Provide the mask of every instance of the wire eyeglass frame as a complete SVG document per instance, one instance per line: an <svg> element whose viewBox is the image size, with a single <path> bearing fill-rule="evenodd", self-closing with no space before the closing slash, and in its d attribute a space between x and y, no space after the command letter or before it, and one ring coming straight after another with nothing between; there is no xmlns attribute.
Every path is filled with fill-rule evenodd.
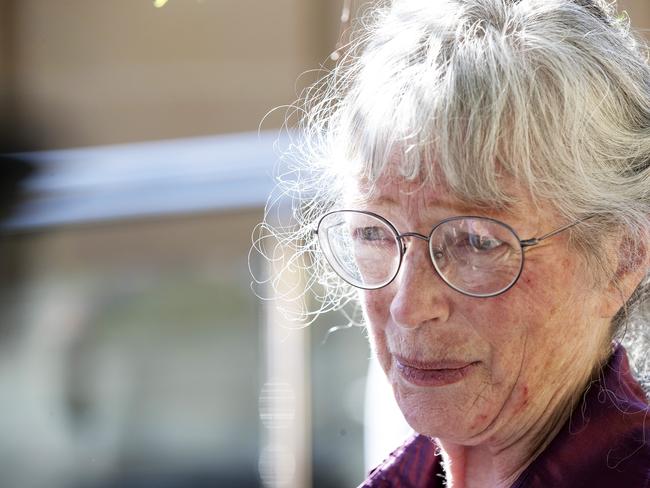
<svg viewBox="0 0 650 488"><path fill-rule="evenodd" d="M347 209L341 209L329 212L321 216L316 226L312 231L321 247L319 233L321 225L325 219L334 214L351 213L366 215L378 219L390 229L399 245L399 260L393 276L384 284L377 286L366 287L353 283L340 273L336 269L331 263L326 252L323 252L328 263L339 277L349 284L357 288L367 290L376 290L387 286L395 280L399 273L407 248L405 238L415 238L427 242L429 251L428 253L436 273L449 287L464 295L479 298L488 298L497 296L506 292L516 284L520 277L524 266L526 250L579 224L593 217L593 215L582 218L553 230L540 236L522 240L511 226L497 219L485 216L469 215L453 216L442 220L435 224L427 236L416 232L399 233L395 226L385 217L370 211ZM468 292L454 285L440 272L433 256L430 243L432 235L440 226L450 222L464 219L471 219L492 222L508 230L516 239L519 244L521 252L520 257L520 263L516 274L507 286L492 293L481 294Z"/></svg>

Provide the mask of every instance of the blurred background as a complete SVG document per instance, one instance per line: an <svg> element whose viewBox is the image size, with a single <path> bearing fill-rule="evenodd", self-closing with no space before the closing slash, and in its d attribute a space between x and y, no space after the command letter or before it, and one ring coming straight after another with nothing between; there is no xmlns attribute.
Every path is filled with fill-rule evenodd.
<svg viewBox="0 0 650 488"><path fill-rule="evenodd" d="M344 487L359 484L369 464L377 463L406 432L399 424L383 441L369 436L364 449L364 401L370 356L363 328L331 329L348 323L344 314L329 313L307 328L288 323L271 301L260 301L251 290L248 257L253 229L261 219L284 138L280 130L286 111L266 112L293 102L303 88L314 81L336 44L343 0L0 0L0 183L0 487L94 488L99 487ZM650 6L647 0L620 0L638 29L650 29ZM259 275L272 272L267 262L254 256L250 264ZM360 0L351 3L353 12L362 6Z"/></svg>

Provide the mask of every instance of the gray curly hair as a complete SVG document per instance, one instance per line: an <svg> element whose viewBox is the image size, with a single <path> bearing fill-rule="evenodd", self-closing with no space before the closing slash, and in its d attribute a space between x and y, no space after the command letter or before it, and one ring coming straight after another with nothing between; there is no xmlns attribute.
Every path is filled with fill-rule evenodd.
<svg viewBox="0 0 650 488"><path fill-rule="evenodd" d="M473 203L505 208L514 202L504 178L519 182L536 202L550 202L568 222L594 216L571 230L571 240L596 280L609 279L615 274L605 248L614 237L627 236L626 258L636 266L645 266L650 223L650 70L642 43L634 36L624 15L617 15L614 6L597 0L396 0L373 7L360 18L351 42L339 63L307 94L299 106L302 139L294 143L288 152L290 171L280 177L280 191L298 199L293 211L297 227L266 226L284 243L294 247L288 268L294 266L305 252L312 256L309 286L318 284L321 311L340 307L355 295L329 270L315 252L312 231L318 217L338 203L351 176L364 179L371 187L397 158L402 177L432 183L441 179L458 197ZM650 366L647 362L649 281L647 276L613 320L611 333L626 344L641 380L648 386Z"/></svg>

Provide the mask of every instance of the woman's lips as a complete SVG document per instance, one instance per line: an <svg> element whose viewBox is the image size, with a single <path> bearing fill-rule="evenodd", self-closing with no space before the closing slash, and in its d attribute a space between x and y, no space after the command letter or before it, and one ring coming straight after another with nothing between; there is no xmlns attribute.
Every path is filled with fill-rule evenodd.
<svg viewBox="0 0 650 488"><path fill-rule="evenodd" d="M430 387L443 386L455 383L466 377L474 368L479 362L458 361L450 360L429 362L412 360L395 356L396 369L405 380L414 385Z"/></svg>

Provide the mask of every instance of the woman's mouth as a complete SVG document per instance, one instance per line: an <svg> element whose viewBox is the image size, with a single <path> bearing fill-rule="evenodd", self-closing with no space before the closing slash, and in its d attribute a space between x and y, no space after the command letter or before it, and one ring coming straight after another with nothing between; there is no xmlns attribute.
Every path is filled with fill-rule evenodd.
<svg viewBox="0 0 650 488"><path fill-rule="evenodd" d="M449 385L458 382L466 377L478 364L478 362L448 360L427 362L411 360L404 358L394 356L397 371L406 381L416 386L431 387L435 387Z"/></svg>

